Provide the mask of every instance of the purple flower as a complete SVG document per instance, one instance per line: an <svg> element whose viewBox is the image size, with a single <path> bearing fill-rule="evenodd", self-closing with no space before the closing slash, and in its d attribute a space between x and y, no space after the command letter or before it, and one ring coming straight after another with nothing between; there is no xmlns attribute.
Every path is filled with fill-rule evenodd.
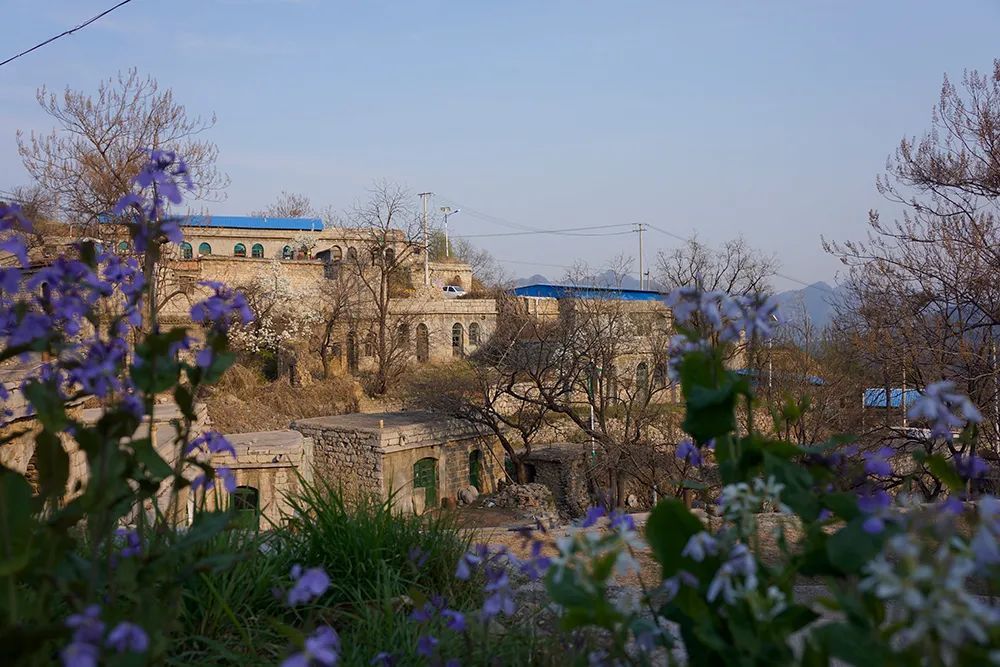
<svg viewBox="0 0 1000 667"><path fill-rule="evenodd" d="M112 629L107 638L107 645L120 653L129 651L139 653L143 653L148 649L149 643L149 638L143 628L135 624L128 622L122 622Z"/></svg>
<svg viewBox="0 0 1000 667"><path fill-rule="evenodd" d="M422 635L418 638L417 645L417 654L426 657L430 657L434 652L439 642L440 641L431 635Z"/></svg>
<svg viewBox="0 0 1000 667"><path fill-rule="evenodd" d="M202 489L207 492L214 488L216 479L221 480L223 484L223 488L230 494L235 492L237 485L235 477L231 469L224 467L215 467L211 475L207 474L203 474L195 478L191 483L191 489L195 491Z"/></svg>
<svg viewBox="0 0 1000 667"><path fill-rule="evenodd" d="M188 455L196 450L206 451L211 454L228 453L234 459L238 458L235 450L231 443L220 433L216 431L205 431L191 441L184 449L184 454Z"/></svg>
<svg viewBox="0 0 1000 667"><path fill-rule="evenodd" d="M97 667L99 656L99 650L97 646L86 642L80 642L74 641L65 647L60 653L60 657L64 667Z"/></svg>
<svg viewBox="0 0 1000 667"><path fill-rule="evenodd" d="M699 563L709 556L714 556L718 554L719 548L717 540L708 532L702 531L690 537L680 555L690 558Z"/></svg>
<svg viewBox="0 0 1000 667"><path fill-rule="evenodd" d="M947 513L955 515L959 515L963 513L965 508L964 504L957 496L950 496L942 501L939 506L942 513Z"/></svg>
<svg viewBox="0 0 1000 667"><path fill-rule="evenodd" d="M514 599L506 569L501 565L495 565L486 571L487 577L487 583L483 589L489 594L484 601L482 613L485 620L496 616L501 613L511 617L515 611Z"/></svg>
<svg viewBox="0 0 1000 667"><path fill-rule="evenodd" d="M535 581L543 576L551 564L551 559L541 554L544 544L541 540L533 540L531 543L530 557L520 562L519 567L520 571L531 580Z"/></svg>
<svg viewBox="0 0 1000 667"><path fill-rule="evenodd" d="M456 610L446 609L442 613L442 617L446 618L446 627L450 630L457 632L464 632L466 629L466 621L464 615Z"/></svg>
<svg viewBox="0 0 1000 667"><path fill-rule="evenodd" d="M692 440L684 440L677 446L676 453L677 458L688 463L694 467L700 466L703 462L701 452Z"/></svg>
<svg viewBox="0 0 1000 667"><path fill-rule="evenodd" d="M291 577L295 583L287 595L287 603L291 606L307 603L324 594L330 586L330 579L323 569L318 567L303 571L302 566L297 564L292 567Z"/></svg>
<svg viewBox="0 0 1000 667"><path fill-rule="evenodd" d="M989 467L985 460L975 455L964 456L962 455L956 455L955 460L955 466L958 473L964 480L969 480L982 478L988 472Z"/></svg>
<svg viewBox="0 0 1000 667"><path fill-rule="evenodd" d="M631 532L637 530L632 516L626 513L614 511L609 516L609 523L611 528L618 532Z"/></svg>
<svg viewBox="0 0 1000 667"><path fill-rule="evenodd" d="M885 477L892 476L892 468L888 460L894 453L892 449L888 447L883 447L874 452L866 452L864 455L865 460L864 471L868 474Z"/></svg>
<svg viewBox="0 0 1000 667"><path fill-rule="evenodd" d="M978 410L966 396L956 392L954 383L950 381L940 381L928 385L909 409L908 416L915 420L923 419L931 422L931 436L951 441L955 430L961 429L966 422L981 423L982 417Z"/></svg>
<svg viewBox="0 0 1000 667"><path fill-rule="evenodd" d="M94 644L99 644L103 636L105 625L101 618L101 608L95 604L85 608L83 612L70 615L65 621L65 625L73 631L73 641Z"/></svg>
<svg viewBox="0 0 1000 667"><path fill-rule="evenodd" d="M244 295L219 282L211 281L202 281L201 285L206 286L213 290L213 294L204 300L195 304L191 309L190 314L193 321L209 326L220 332L225 332L233 323L247 324L253 320L253 315Z"/></svg>
<svg viewBox="0 0 1000 667"><path fill-rule="evenodd" d="M888 514L888 510L892 502L891 498L888 493L881 489L875 489L866 494L859 497L858 502L859 509L868 516L863 523L863 529L870 534L876 534L882 532L885 528L885 519Z"/></svg>
<svg viewBox="0 0 1000 667"><path fill-rule="evenodd" d="M586 528L594 526L598 520L606 516L607 512L603 507L597 506L593 506L588 509L586 515L581 524L581 527Z"/></svg>
<svg viewBox="0 0 1000 667"><path fill-rule="evenodd" d="M466 553L460 558L456 568L455 578L465 581L469 579L472 573L472 569L477 567L490 556L488 548L485 544L478 544L474 550Z"/></svg>
<svg viewBox="0 0 1000 667"><path fill-rule="evenodd" d="M339 662L340 640L335 630L328 626L320 626L306 639L303 651L291 655L282 662L282 667L312 667L317 664L326 667L331 667Z"/></svg>
<svg viewBox="0 0 1000 667"><path fill-rule="evenodd" d="M375 655L372 659L369 664L373 666L386 667L394 667L398 662L398 657L394 654L384 651Z"/></svg>
<svg viewBox="0 0 1000 667"><path fill-rule="evenodd" d="M408 561L414 565L419 570L425 565L430 555L418 546L412 546L408 553Z"/></svg>
<svg viewBox="0 0 1000 667"><path fill-rule="evenodd" d="M137 530L133 529L129 530L123 529L117 529L116 535L124 539L125 544L118 553L118 556L122 558L128 558L140 555L142 551L141 539Z"/></svg>

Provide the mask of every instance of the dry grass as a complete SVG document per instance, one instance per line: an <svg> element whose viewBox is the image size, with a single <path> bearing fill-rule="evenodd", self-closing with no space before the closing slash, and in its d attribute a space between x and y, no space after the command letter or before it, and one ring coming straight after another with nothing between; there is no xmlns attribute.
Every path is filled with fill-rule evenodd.
<svg viewBox="0 0 1000 667"><path fill-rule="evenodd" d="M227 371L217 384L209 388L204 399L214 427L224 434L286 429L296 419L356 412L362 394L360 388L353 379L341 376L334 376L326 380L317 380L306 386L294 387L284 378L272 382L266 379L258 370L236 364Z"/></svg>

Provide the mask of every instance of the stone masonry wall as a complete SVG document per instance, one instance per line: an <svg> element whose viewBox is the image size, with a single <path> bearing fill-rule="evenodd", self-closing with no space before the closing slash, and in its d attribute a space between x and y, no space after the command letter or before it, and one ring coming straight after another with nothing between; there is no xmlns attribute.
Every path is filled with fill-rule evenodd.
<svg viewBox="0 0 1000 667"><path fill-rule="evenodd" d="M327 482L336 487L341 487L348 495L363 494L372 494L382 497L386 491L383 482L383 452L378 438L369 433L332 428L325 421L332 418L323 417L294 421L291 427L313 441L313 476L317 483Z"/></svg>

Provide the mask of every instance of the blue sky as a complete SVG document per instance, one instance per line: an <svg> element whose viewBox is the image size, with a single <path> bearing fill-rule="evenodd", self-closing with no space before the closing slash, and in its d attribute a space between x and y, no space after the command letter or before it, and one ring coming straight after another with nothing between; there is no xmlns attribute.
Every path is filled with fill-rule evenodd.
<svg viewBox="0 0 1000 667"><path fill-rule="evenodd" d="M524 225L549 228L642 222L714 243L743 233L755 246L779 256L783 273L808 281L834 278L840 264L820 248L820 235L845 239L863 234L869 208L889 210L872 185L901 136L925 130L945 72L957 80L965 68L989 69L996 52L1000 5L989 0L921 1L596 2L574 1L337 2L324 0L135 0L101 21L0 69L0 189L29 181L16 153L14 131L52 128L34 100L35 87L95 89L100 80L133 65L171 88L191 113L219 116L210 136L220 147L220 167L232 177L227 200L210 208L217 214L243 214L265 205L282 190L304 192L317 204L347 208L377 178L440 194L433 206L456 202L471 208L451 219L451 230L472 235L512 231L470 210ZM636 255L635 235L600 237L526 236L477 238L517 276L540 272L554 278L576 258L598 265L621 253ZM6 57L108 8L114 0L0 0ZM676 240L652 231L646 236L647 260Z"/></svg>

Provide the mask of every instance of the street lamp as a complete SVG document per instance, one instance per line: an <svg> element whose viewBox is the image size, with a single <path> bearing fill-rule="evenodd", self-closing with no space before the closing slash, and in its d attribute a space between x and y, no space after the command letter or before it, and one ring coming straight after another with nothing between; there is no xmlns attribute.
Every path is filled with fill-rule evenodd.
<svg viewBox="0 0 1000 667"><path fill-rule="evenodd" d="M444 221L445 247L446 257L450 257L450 247L448 235L448 220L449 216L459 213L461 209L451 209L451 207L445 206L439 209L443 213Z"/></svg>

